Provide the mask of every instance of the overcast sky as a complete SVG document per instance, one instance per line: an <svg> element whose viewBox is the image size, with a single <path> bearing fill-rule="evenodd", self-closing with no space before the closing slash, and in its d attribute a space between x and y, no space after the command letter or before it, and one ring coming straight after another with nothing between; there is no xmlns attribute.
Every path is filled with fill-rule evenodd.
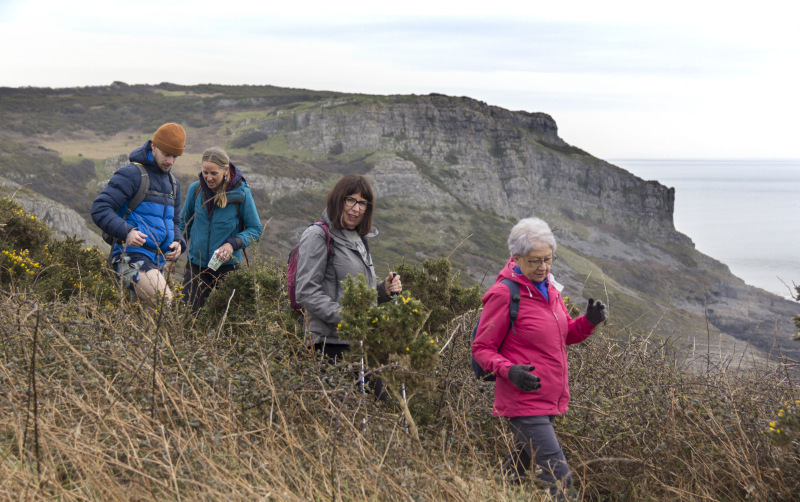
<svg viewBox="0 0 800 502"><path fill-rule="evenodd" d="M450 2L407 0L400 2L302 0L282 2L183 0L96 1L92 0L0 0L0 87L61 87L107 85L114 81L154 84L164 82L268 85L372 94L426 94L432 92L475 98L507 109L549 113L555 118L562 139L601 158L800 158L800 22L794 0L747 2L697 1L518 1Z"/></svg>

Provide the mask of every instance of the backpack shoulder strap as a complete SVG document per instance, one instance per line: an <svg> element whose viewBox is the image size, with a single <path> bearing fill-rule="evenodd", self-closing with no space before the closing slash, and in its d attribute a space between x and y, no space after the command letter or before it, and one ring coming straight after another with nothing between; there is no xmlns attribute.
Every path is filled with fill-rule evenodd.
<svg viewBox="0 0 800 502"><path fill-rule="evenodd" d="M170 181L172 185L172 193L174 197L177 197L177 180L170 170L168 174Z"/></svg>
<svg viewBox="0 0 800 502"><path fill-rule="evenodd" d="M329 259L333 252L332 241L332 237L330 233L330 230L327 224L321 221L317 221L312 224L319 226L324 230L326 237L326 246L327 252Z"/></svg>
<svg viewBox="0 0 800 502"><path fill-rule="evenodd" d="M141 181L137 191L130 201L126 212L126 216L132 212L145 198L149 189L149 174L144 166L139 163L134 163L139 169L141 176Z"/></svg>
<svg viewBox="0 0 800 502"><path fill-rule="evenodd" d="M241 209L242 199L235 199L230 202L236 206L237 214L237 219L239 223L238 230L240 232L244 231L246 227L242 217L241 216ZM241 250L244 256L246 262L249 267L249 258L247 254L247 250L243 247Z"/></svg>
<svg viewBox="0 0 800 502"><path fill-rule="evenodd" d="M518 284L510 279L505 278L500 281L507 286L510 292L509 314L510 318L510 325L509 330L515 334L514 327L514 323L518 316L520 301L520 294Z"/></svg>

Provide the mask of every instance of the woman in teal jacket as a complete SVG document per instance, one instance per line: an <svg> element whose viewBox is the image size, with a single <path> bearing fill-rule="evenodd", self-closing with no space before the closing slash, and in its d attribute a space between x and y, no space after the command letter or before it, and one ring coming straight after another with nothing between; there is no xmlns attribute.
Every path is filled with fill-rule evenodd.
<svg viewBox="0 0 800 502"><path fill-rule="evenodd" d="M242 261L242 249L258 241L263 229L251 192L242 174L229 159L225 151L217 147L211 147L202 154L202 170L197 181L188 188L180 220L180 228L189 243L188 249L189 253L184 279L183 290L185 302L191 305L192 312L197 313L220 278L236 269ZM214 252L222 264L215 270L208 266Z"/></svg>

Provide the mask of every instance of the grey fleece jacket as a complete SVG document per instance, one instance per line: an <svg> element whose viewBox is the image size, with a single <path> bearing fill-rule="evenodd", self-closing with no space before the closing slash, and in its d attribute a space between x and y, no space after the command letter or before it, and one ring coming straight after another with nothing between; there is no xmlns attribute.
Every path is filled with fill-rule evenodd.
<svg viewBox="0 0 800 502"><path fill-rule="evenodd" d="M359 274L364 274L368 286L377 290L379 304L391 299L385 290L383 281L377 281L371 256L368 252L368 262L365 262L356 247L343 232L332 225L327 213L323 213L322 219L328 226L332 239L330 260L327 253L325 232L319 225L311 225L302 234L299 244L296 279L296 299L305 309L312 343L324 343L333 345L350 344L347 340L338 337L337 326L341 320L339 300L345 290L341 285L349 273L354 279ZM377 235L378 231L373 227L363 240L369 239Z"/></svg>

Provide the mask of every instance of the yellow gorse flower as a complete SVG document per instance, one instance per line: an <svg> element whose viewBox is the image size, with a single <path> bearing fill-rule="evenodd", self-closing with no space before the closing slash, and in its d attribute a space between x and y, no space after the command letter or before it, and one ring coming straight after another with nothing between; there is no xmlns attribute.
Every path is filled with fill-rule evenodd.
<svg viewBox="0 0 800 502"><path fill-rule="evenodd" d="M18 254L12 251L10 252L5 250L1 253L11 260L11 264L18 266L26 272L32 275L35 273L31 268L35 269L40 267L40 265L29 258L29 250L26 249Z"/></svg>

